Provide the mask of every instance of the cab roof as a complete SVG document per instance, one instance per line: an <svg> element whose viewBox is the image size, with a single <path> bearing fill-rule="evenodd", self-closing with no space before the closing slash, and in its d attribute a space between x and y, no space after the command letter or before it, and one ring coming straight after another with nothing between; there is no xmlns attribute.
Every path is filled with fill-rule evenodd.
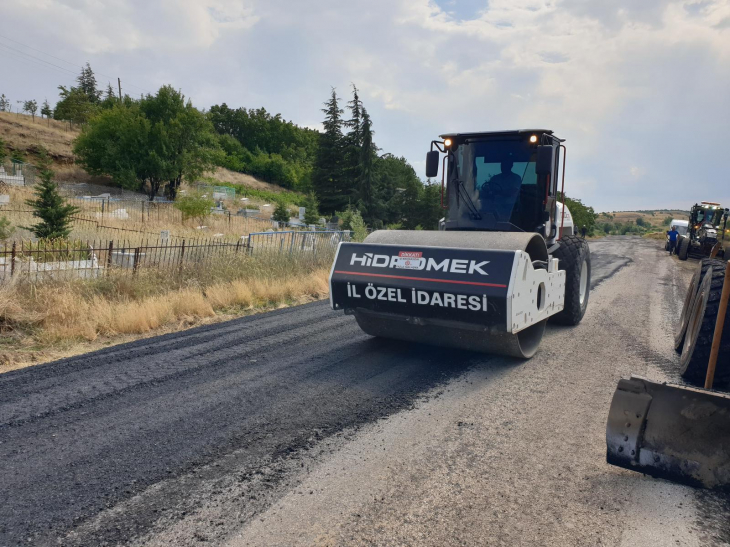
<svg viewBox="0 0 730 547"><path fill-rule="evenodd" d="M452 138L450 139L467 138L502 137L507 136L519 136L525 134L544 134L553 135L553 131L546 129L517 129L515 130L505 130L495 131L477 132L455 133L449 133L440 135L440 138Z"/></svg>

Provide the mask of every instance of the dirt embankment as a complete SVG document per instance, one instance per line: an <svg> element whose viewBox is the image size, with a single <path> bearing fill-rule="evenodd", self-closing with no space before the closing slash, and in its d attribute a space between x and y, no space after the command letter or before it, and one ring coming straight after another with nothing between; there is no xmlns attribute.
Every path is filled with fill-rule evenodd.
<svg viewBox="0 0 730 547"><path fill-rule="evenodd" d="M10 153L17 151L21 153L29 163L33 163L37 158L41 147L45 148L53 160L53 168L56 173L56 179L62 181L102 184L111 185L111 180L107 177L96 177L89 174L76 164L72 149L74 140L78 135L81 129L66 122L45 119L14 113L0 112L0 135ZM283 192L280 186L262 181L252 176L218 167L205 175L226 183L230 183L273 192Z"/></svg>

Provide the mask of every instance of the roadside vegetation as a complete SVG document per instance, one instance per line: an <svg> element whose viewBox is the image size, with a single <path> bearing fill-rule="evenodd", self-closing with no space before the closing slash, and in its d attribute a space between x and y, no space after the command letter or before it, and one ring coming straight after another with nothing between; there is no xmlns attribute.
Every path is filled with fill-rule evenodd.
<svg viewBox="0 0 730 547"><path fill-rule="evenodd" d="M635 235L647 237L657 237L663 240L664 234L669 228L672 219L687 219L687 212L662 210L645 210L641 211L604 212L599 214L596 221L595 231L597 235Z"/></svg>
<svg viewBox="0 0 730 547"><path fill-rule="evenodd" d="M41 283L7 283L0 285L0 371L89 350L89 342L95 342L98 347L170 330L177 330L195 325L322 298L329 292L327 283L331 257L323 256L317 260L306 259L294 260L287 256L265 255L258 256L223 257L208 264L205 268L189 267L176 271L141 270L134 278L126 274L110 275L90 280L51 280Z"/></svg>

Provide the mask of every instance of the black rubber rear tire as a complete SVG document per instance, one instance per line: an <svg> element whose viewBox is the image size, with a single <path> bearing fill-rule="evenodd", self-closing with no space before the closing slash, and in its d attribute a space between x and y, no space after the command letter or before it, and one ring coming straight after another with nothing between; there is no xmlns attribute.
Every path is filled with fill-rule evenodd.
<svg viewBox="0 0 730 547"><path fill-rule="evenodd" d="M676 331L675 330L674 346L676 351L681 353L687 328L697 293L706 273L711 266L714 268L724 268L724 261L715 259L705 258L700 261L697 267L688 287Z"/></svg>
<svg viewBox="0 0 730 547"><path fill-rule="evenodd" d="M575 236L565 236L559 240L559 248L553 253L553 257L559 259L559 269L566 270L566 283L564 309L550 318L556 323L566 325L578 325L585 314L587 308L590 292L591 265L590 258L590 250L587 242L582 238ZM583 302L580 301L582 264L585 262L587 270L587 282Z"/></svg>
<svg viewBox="0 0 730 547"><path fill-rule="evenodd" d="M678 243L677 254L678 258L683 261L687 260L689 252L689 239L683 236Z"/></svg>
<svg viewBox="0 0 730 547"><path fill-rule="evenodd" d="M710 281L704 280L695 300L680 361L680 373L687 381L703 387L707 369L725 274L725 264L720 267L713 266ZM715 373L715 383L725 385L730 384L730 314L726 314L725 323ZM696 317L698 328L692 328Z"/></svg>

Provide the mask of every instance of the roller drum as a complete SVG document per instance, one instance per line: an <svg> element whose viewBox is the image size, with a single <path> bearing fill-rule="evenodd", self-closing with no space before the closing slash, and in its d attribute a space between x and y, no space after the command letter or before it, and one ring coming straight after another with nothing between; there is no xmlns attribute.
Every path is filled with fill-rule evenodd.
<svg viewBox="0 0 730 547"><path fill-rule="evenodd" d="M454 347L468 350L526 358L532 357L538 349L548 319L541 320L515 333L509 332L507 327L508 317L505 309L511 304L506 301L507 285L504 281L500 295L490 297L490 305L495 307L492 314L474 315L474 320L454 317L453 310L420 309L408 314L399 312L393 313L391 309L376 309L361 307L351 301L343 301L343 297L335 296L333 307L353 314L362 330L370 335L418 343ZM516 251L524 251L526 262L537 261L547 262L549 258L544 239L533 233L449 231L411 231L389 230L373 232L364 240L362 248L376 255L382 244L382 253L388 253L397 259L396 253L401 249L424 249L424 256L429 254L427 248L432 247L444 253L438 257L472 257L475 251L487 251L483 258L489 259L489 275L485 280L503 280L505 270L511 280L515 275L513 270L517 268ZM417 279L411 283L420 283L419 277L429 273L424 271L381 270L388 273L371 273L344 271L352 261L345 264L336 260L332 274L341 285L337 287L331 286L331 292L343 292L342 285L346 279L348 284L372 279L373 283L390 283L390 278ZM436 290L446 287L451 291L463 291L466 284L478 285L487 283L473 283L462 277L443 274L444 279L427 279ZM398 296L406 299L408 288L404 286ZM500 260L506 263L498 272ZM372 276L359 278L354 276Z"/></svg>

